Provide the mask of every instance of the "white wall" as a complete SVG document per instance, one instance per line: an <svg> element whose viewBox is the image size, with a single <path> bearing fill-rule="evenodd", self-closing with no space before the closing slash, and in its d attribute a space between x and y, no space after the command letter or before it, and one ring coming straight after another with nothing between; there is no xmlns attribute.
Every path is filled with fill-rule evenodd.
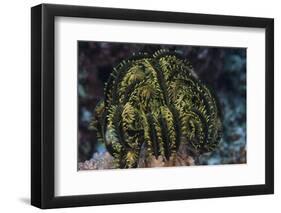
<svg viewBox="0 0 281 213"><path fill-rule="evenodd" d="M22 1L11 1L1 1L0 13L1 17L0 48L0 92L1 96L0 115L0 145L1 143L0 154L1 171L0 180L0 206L1 212L38 212L39 210L29 205L30 187L30 7L42 2L36 0ZM139 1L127 0L119 1L109 0L105 1L83 0L77 1L71 0L67 1L65 0L51 1L45 0L44 3L77 4L95 6L118 7L143 9L162 10L202 13L251 16L270 17L275 18L275 83L275 109L281 108L280 84L281 78L280 72L281 64L278 59L281 54L281 47L280 43L281 33L281 18L280 7L277 0L256 1L236 0L229 1L221 0L203 1L201 0L185 1L175 0L169 1L143 0ZM94 211L111 212L132 212L139 211L148 212L152 211L157 212L169 212L173 211L182 212L229 212L250 212L259 211L264 212L272 210L272 212L278 208L281 201L281 170L280 166L281 158L280 132L279 128L281 127L280 110L276 110L275 115L275 129L276 133L275 142L275 180L275 195L258 196L181 201L154 203L90 207L66 209L50 210L58 212L90 212Z"/></svg>

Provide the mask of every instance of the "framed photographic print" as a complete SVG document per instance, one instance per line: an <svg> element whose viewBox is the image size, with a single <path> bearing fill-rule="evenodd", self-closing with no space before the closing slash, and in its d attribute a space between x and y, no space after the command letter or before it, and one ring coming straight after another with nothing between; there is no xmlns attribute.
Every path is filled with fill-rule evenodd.
<svg viewBox="0 0 281 213"><path fill-rule="evenodd" d="M190 199L269 194L274 192L274 33L274 20L269 18L260 18L139 10L42 4L31 8L31 19L32 59L31 68L32 84L31 197L32 205L42 208L51 208Z"/></svg>

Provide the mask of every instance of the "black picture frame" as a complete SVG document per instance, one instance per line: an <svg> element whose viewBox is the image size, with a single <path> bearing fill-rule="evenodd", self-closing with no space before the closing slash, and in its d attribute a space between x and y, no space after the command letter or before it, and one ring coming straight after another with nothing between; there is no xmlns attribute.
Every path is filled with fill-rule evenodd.
<svg viewBox="0 0 281 213"><path fill-rule="evenodd" d="M50 208L69 207L127 203L162 201L204 198L210 198L266 194L270 194L274 193L274 20L269 18L262 18L231 16L186 13L122 9L118 9L97 7L73 6L46 4L42 4L31 8L31 11L31 114L31 204L43 209ZM55 143L54 132L55 113L54 56L54 21L57 16L70 17L92 18L154 22L175 23L242 27L259 28L265 29L266 35L265 61L266 108L265 112L266 116L265 159L265 184L256 185L216 187L210 188L188 189L137 192L104 194L63 196L57 197L54 194L55 185L54 156Z"/></svg>

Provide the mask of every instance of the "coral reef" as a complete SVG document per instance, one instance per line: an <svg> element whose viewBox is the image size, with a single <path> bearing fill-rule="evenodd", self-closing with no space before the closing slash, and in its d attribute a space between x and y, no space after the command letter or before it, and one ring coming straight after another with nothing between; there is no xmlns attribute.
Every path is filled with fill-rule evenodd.
<svg viewBox="0 0 281 213"><path fill-rule="evenodd" d="M177 153L172 155L169 159L168 161L161 156L159 156L156 160L156 157L154 156L147 157L145 154L139 156L139 159L137 165L138 168L164 167L179 166L190 166L195 165L195 160L192 156L188 155L185 148L181 147ZM114 163L114 159L109 152L104 152L100 153L95 153L91 159L83 162L78 163L78 169L81 170L95 170L112 169L116 169L116 165Z"/></svg>
<svg viewBox="0 0 281 213"><path fill-rule="evenodd" d="M81 170L94 170L113 169L115 168L114 164L114 160L112 156L111 156L109 152L103 152L101 153L94 153L93 157L89 160L87 160L83 162L78 163L78 169Z"/></svg>

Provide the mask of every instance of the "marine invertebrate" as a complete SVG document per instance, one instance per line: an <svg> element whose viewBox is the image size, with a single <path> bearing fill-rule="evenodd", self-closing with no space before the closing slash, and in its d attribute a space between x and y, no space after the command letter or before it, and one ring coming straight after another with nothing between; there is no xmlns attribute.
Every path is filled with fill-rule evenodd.
<svg viewBox="0 0 281 213"><path fill-rule="evenodd" d="M165 161L169 161L170 157L174 155L179 151L179 147L184 147L189 154L196 155L211 151L216 147L221 137L222 126L218 104L212 91L196 77L190 63L179 55L165 50L159 50L151 56L147 54L143 53L123 61L115 67L105 87L105 98L96 106L93 120L91 124L92 129L96 130L99 140L105 144L108 151L114 158L115 166L121 168L128 168L137 167L139 157L142 150L146 150L146 157L154 156L157 160L159 156Z"/></svg>

